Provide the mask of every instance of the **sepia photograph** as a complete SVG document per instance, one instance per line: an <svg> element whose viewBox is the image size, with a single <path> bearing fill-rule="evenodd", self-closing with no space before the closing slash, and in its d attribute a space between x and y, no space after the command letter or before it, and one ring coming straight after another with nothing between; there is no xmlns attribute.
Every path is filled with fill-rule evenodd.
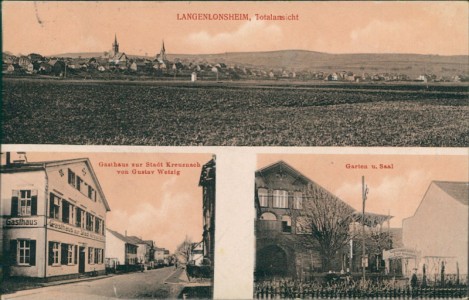
<svg viewBox="0 0 469 300"><path fill-rule="evenodd" d="M256 240L253 299L349 299L353 298L372 299L389 299L468 298L468 199L469 181L467 169L468 155L394 155L372 154L359 155L323 154L259 154L255 176L255 236Z"/></svg>
<svg viewBox="0 0 469 300"><path fill-rule="evenodd" d="M0 241L0 292L2 299L186 299L201 298L208 299L212 298L215 248L215 197L216 159L213 154L165 153L19 152L2 152L0 173L1 185L1 202L0 217L2 224L2 235Z"/></svg>
<svg viewBox="0 0 469 300"><path fill-rule="evenodd" d="M341 146L466 147L469 143L469 108L468 3L464 1L373 2L369 1L337 2L244 2L74 1L3 1L2 5L2 144L132 145L185 146Z"/></svg>

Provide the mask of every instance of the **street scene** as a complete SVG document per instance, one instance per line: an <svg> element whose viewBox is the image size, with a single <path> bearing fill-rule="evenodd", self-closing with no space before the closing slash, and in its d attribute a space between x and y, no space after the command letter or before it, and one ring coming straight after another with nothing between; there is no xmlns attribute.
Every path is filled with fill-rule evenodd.
<svg viewBox="0 0 469 300"><path fill-rule="evenodd" d="M134 299L168 299L185 298L191 295L185 288L190 287L193 289L208 289L207 284L197 283L191 283L187 278L187 276L182 268L175 270L174 267L165 267L165 268L119 275L107 276L103 276L100 278L72 283L68 282L62 283L58 282L51 285L44 284L44 287L22 291L2 296L2 299L44 299L44 300L56 298L77 299L107 299L111 298Z"/></svg>
<svg viewBox="0 0 469 300"><path fill-rule="evenodd" d="M0 270L1 280L0 291L4 298L26 297L50 299L51 294L79 299L84 293L98 297L137 298L188 298L202 296L210 299L212 291L215 221L215 156L208 154L126 153L66 153L6 152L2 154L1 177L1 213L2 227L1 252L2 262Z"/></svg>
<svg viewBox="0 0 469 300"><path fill-rule="evenodd" d="M256 257L254 275L254 298L462 298L468 297L468 194L467 155L453 156L413 155L267 155L258 155L258 169L255 174L256 240Z"/></svg>

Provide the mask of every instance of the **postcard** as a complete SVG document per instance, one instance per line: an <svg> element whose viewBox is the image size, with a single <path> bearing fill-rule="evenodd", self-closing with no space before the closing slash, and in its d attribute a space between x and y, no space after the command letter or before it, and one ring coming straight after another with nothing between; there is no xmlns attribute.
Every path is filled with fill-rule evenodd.
<svg viewBox="0 0 469 300"><path fill-rule="evenodd" d="M469 99L469 7L467 2L273 1L47 1L43 2L3 1L2 8L1 218L2 222L0 292L2 299L66 297L72 299L178 299L203 298L226 299L278 298L467 297L467 211ZM340 229L329 239L318 225L321 220Z"/></svg>

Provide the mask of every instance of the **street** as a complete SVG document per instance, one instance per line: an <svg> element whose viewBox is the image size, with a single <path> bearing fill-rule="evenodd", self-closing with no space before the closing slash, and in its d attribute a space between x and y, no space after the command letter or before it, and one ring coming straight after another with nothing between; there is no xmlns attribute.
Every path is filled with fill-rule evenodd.
<svg viewBox="0 0 469 300"><path fill-rule="evenodd" d="M182 283L178 278L182 270L177 270L175 275L173 266L161 269L149 270L143 272L139 272L112 276L96 280L58 285L22 291L2 296L2 299L52 299L57 298L70 300L75 299L107 299L118 298L122 299L151 298L156 299L177 298L184 287ZM168 278L170 282L164 284Z"/></svg>

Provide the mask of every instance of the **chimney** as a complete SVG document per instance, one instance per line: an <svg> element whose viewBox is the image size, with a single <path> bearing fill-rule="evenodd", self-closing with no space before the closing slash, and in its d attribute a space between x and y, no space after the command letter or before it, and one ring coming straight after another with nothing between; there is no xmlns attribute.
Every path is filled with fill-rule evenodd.
<svg viewBox="0 0 469 300"><path fill-rule="evenodd" d="M125 235L127 238L127 230L125 230Z"/></svg>

